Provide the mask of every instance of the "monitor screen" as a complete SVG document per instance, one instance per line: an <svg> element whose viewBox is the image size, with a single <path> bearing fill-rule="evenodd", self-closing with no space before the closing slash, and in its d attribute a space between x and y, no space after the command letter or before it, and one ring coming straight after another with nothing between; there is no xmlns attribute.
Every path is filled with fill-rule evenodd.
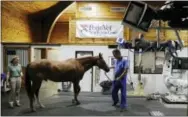
<svg viewBox="0 0 188 117"><path fill-rule="evenodd" d="M145 3L140 2L136 1L131 1L133 2L130 2L126 12L124 16L123 21L122 20L123 24L124 24L130 27L131 28L137 29L145 32L148 32L148 30L150 26L151 22L154 17L155 14L153 9L151 8Z"/></svg>
<svg viewBox="0 0 188 117"><path fill-rule="evenodd" d="M149 28L152 20L154 16L154 13L152 9L148 7L147 7L146 11L141 21L141 22L138 27L139 27L145 30L146 31L148 31Z"/></svg>
<svg viewBox="0 0 188 117"><path fill-rule="evenodd" d="M188 58L183 58L182 61L181 68L184 69L188 69Z"/></svg>
<svg viewBox="0 0 188 117"><path fill-rule="evenodd" d="M172 68L173 69L188 69L188 58L180 57L181 58L173 59Z"/></svg>
<svg viewBox="0 0 188 117"><path fill-rule="evenodd" d="M136 4L130 4L130 6L127 12L127 16L125 17L125 21L127 21L135 25L137 25L139 21L143 11L144 6L134 5Z"/></svg>

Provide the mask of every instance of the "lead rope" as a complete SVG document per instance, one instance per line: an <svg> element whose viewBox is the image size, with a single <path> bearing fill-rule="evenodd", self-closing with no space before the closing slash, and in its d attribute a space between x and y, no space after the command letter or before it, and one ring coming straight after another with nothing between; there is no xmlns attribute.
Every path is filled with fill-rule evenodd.
<svg viewBox="0 0 188 117"><path fill-rule="evenodd" d="M112 81L109 77L105 71L105 76L107 77L109 81Z"/></svg>

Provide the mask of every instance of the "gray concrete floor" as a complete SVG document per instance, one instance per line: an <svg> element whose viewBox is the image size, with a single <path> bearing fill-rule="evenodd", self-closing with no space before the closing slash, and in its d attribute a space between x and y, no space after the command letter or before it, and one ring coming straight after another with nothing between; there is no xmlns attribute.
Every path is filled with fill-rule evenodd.
<svg viewBox="0 0 188 117"><path fill-rule="evenodd" d="M77 106L69 106L72 104L73 94L72 92L65 93L61 92L58 94L48 97L42 97L42 94L40 94L42 98L41 99L41 100L46 107L47 108L41 109L37 107L37 112L33 112L31 113L29 109L29 102L25 92L23 91L22 90L21 101L22 106L20 107L15 107L14 109L10 109L8 106L7 100L8 95L6 94L2 94L1 97L1 115L4 116L108 116L149 116L149 112L152 111L161 111L166 116L186 116L186 109L184 108L168 108L158 101L146 101L145 98L138 98L128 97L128 110L124 112L120 112L119 109L111 106L112 103L110 95L103 95L99 93L80 93L79 98L78 96L79 101L80 99L81 105Z"/></svg>

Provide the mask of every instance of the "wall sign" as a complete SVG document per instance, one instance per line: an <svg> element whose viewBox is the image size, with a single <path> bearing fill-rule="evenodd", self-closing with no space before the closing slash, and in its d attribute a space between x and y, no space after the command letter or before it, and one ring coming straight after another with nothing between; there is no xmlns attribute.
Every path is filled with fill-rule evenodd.
<svg viewBox="0 0 188 117"><path fill-rule="evenodd" d="M111 12L125 12L126 10L126 8L124 7L111 7L110 11L111 9Z"/></svg>
<svg viewBox="0 0 188 117"><path fill-rule="evenodd" d="M121 25L121 21L76 21L76 37L81 38L112 38L123 37L124 27L125 26Z"/></svg>
<svg viewBox="0 0 188 117"><path fill-rule="evenodd" d="M86 11L92 11L92 7L90 6L85 6L83 7L79 7L79 11L83 12Z"/></svg>

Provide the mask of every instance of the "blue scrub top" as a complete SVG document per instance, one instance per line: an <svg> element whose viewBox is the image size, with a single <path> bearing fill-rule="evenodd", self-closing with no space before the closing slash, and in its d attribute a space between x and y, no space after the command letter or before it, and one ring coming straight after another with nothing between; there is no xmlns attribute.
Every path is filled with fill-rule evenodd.
<svg viewBox="0 0 188 117"><path fill-rule="evenodd" d="M129 63L128 60L126 60L122 58L121 60L115 60L115 79L121 75L125 69L129 67ZM122 77L122 81L124 79L126 79L127 75L125 75L123 79Z"/></svg>

